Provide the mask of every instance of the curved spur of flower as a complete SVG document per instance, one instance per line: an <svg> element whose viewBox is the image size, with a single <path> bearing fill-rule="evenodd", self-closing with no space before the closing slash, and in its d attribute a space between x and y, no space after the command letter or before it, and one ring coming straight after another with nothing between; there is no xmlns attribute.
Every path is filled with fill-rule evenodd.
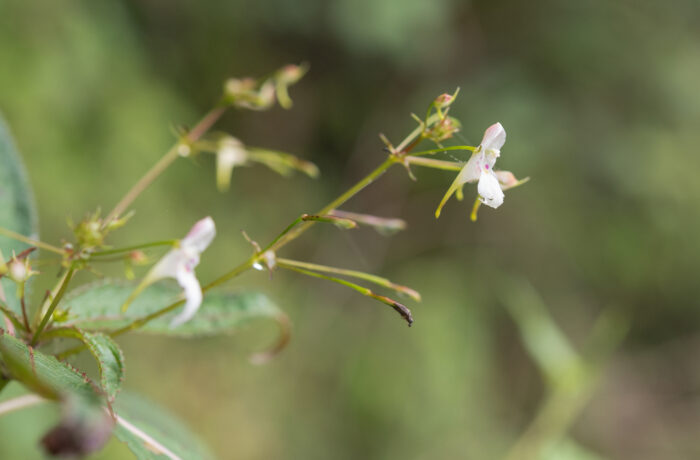
<svg viewBox="0 0 700 460"><path fill-rule="evenodd" d="M183 289L186 302L183 311L171 321L171 327L176 327L190 320L195 314L201 305L203 296L200 284L196 277L194 270L199 263L201 253L209 246L216 234L215 224L211 217L206 217L196 223L185 237L179 242L179 246L171 250L158 262L152 268L121 309L126 310L131 300L148 286L156 281L166 278L174 278Z"/></svg>
<svg viewBox="0 0 700 460"><path fill-rule="evenodd" d="M469 160L459 173L444 196L435 213L438 219L443 207L452 195L456 193L458 199L462 199L462 189L464 184L478 181L478 190L480 202L497 209L503 202L504 196L498 179L493 170L496 161L500 154L500 150L506 141L506 133L501 123L494 123L485 132L481 144L474 151Z"/></svg>

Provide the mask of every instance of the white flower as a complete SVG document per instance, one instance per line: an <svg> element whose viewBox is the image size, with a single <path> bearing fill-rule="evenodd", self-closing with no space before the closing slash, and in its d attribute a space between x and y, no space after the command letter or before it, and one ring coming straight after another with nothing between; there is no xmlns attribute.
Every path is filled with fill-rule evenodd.
<svg viewBox="0 0 700 460"><path fill-rule="evenodd" d="M216 166L217 172L217 185L220 191L224 191L228 189L230 184L231 176L234 166L243 165L247 162L247 153L243 144L235 138L228 136L220 140L217 152L217 162Z"/></svg>
<svg viewBox="0 0 700 460"><path fill-rule="evenodd" d="M503 203L504 195L497 176L493 169L496 161L500 156L500 150L506 141L506 133L501 123L495 123L486 130L481 143L474 151L468 162L462 169L446 193L436 211L436 217L440 216L441 210L452 194L456 193L461 200L463 184L478 181L479 200L490 207L497 208Z"/></svg>
<svg viewBox="0 0 700 460"><path fill-rule="evenodd" d="M183 311L171 321L171 327L176 327L190 320L195 314L201 305L203 296L200 284L196 277L194 269L199 263L201 253L209 246L216 234L215 224L211 217L206 217L196 223L185 237L179 242L179 246L171 250L158 262L151 269L134 293L139 293L147 286L161 279L168 278L174 278L183 289L186 302Z"/></svg>

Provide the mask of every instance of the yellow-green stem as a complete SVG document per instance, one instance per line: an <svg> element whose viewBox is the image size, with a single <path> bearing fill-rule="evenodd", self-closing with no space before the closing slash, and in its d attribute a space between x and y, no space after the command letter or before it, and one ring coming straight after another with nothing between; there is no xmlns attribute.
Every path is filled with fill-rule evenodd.
<svg viewBox="0 0 700 460"><path fill-rule="evenodd" d="M31 246L35 246L42 249L59 254L63 255L64 251L60 248L54 246L50 244L29 238L21 234L5 228L0 227L0 235L23 242Z"/></svg>
<svg viewBox="0 0 700 460"><path fill-rule="evenodd" d="M394 283L388 279L375 275L355 270L346 269L305 262L282 258L276 259L278 265L302 268L310 270L336 274L364 280L396 291L396 292L405 294L417 301L421 300L420 294L416 291L408 287Z"/></svg>
<svg viewBox="0 0 700 460"><path fill-rule="evenodd" d="M54 297L48 309L44 315L40 323L35 332L31 342L32 345L36 345L41 333L46 326L59 302L65 293L66 290L75 271L75 263L72 263L67 272L59 289L57 294Z"/></svg>

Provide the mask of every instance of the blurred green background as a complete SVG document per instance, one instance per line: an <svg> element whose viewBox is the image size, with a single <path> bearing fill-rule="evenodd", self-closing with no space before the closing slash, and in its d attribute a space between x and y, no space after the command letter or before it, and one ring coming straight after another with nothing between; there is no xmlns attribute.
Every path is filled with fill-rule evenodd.
<svg viewBox="0 0 700 460"><path fill-rule="evenodd" d="M509 193L498 212L483 207L477 224L467 219L476 187L466 189L467 203L450 202L437 222L432 212L455 175L421 168L416 184L398 167L349 203L344 209L406 219L409 229L388 239L368 229L345 232L318 226L282 252L289 257L375 272L421 291L423 303L409 303L417 323L409 330L390 309L340 287L287 272L246 274L231 285L264 289L290 316L294 324L292 344L275 360L260 368L247 363L248 354L273 340L274 327L258 323L236 337L195 341L122 337L128 364L126 388L145 394L185 419L221 459L500 459L535 419L551 389L518 331L544 307L576 349L584 346L599 314L610 307L628 321L629 332L614 350L598 384L573 413L569 434L559 439L556 427L541 435L554 446L537 454L537 458L699 459L700 399L700 284L697 280L700 245L700 155L700 4L697 0L533 1L384 0L228 1L145 0L116 2L0 0L0 107L23 154L38 201L42 238L53 243L70 236L65 216L77 219L99 206L110 208L136 179L169 148L173 126L192 124L218 98L224 80L230 76L261 75L290 62L309 62L312 70L292 91L293 111L229 112L218 126L249 144L293 152L318 164L323 174L317 182L300 175L284 180L262 167L237 169L229 193L215 191L213 160L179 161L136 202L133 223L113 237L114 245L181 237L195 220L211 214L220 232L197 271L207 281L251 254L240 230L265 243L301 212L313 212L383 160L379 131L397 142L414 127L410 112L422 113L435 95L462 87L452 113L464 123L459 141L477 145L486 126L500 120L509 134L498 165L533 181ZM0 418L0 459L41 459L35 441L54 413L38 408ZM128 451L114 441L94 459L128 459ZM535 327L532 340L548 335Z"/></svg>

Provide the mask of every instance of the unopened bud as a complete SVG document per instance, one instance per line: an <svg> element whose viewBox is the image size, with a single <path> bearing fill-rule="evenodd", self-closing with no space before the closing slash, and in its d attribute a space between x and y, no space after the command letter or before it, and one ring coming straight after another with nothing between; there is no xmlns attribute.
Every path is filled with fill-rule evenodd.
<svg viewBox="0 0 700 460"><path fill-rule="evenodd" d="M129 261L137 265L141 265L145 264L149 261L148 260L144 252L139 250L137 250L129 253Z"/></svg>
<svg viewBox="0 0 700 460"><path fill-rule="evenodd" d="M251 78L240 79L232 78L227 80L225 84L225 90L226 96L230 97L232 101L247 95L254 90L256 84L255 80Z"/></svg>
<svg viewBox="0 0 700 460"><path fill-rule="evenodd" d="M455 133L459 131L461 126L458 120L452 117L446 117L438 123L427 133L427 137L434 142L439 143L443 141L452 137Z"/></svg>
<svg viewBox="0 0 700 460"><path fill-rule="evenodd" d="M258 82L250 77L243 79L230 79L226 82L224 91L226 100L231 104L235 106L255 110L265 110L273 105L275 97L275 87L273 82L268 80L258 87Z"/></svg>
<svg viewBox="0 0 700 460"><path fill-rule="evenodd" d="M182 142L177 146L177 152L179 156L184 157L188 157L192 154L192 150L191 146L186 143Z"/></svg>
<svg viewBox="0 0 700 460"><path fill-rule="evenodd" d="M282 81L286 84L289 85L297 83L305 74L309 68L307 66L291 64L284 67L278 71L277 76L278 80Z"/></svg>
<svg viewBox="0 0 700 460"><path fill-rule="evenodd" d="M437 107L444 108L448 106L454 101L454 97L451 95L447 93L443 93L435 99L434 103Z"/></svg>
<svg viewBox="0 0 700 460"><path fill-rule="evenodd" d="M32 274L30 269L28 265L28 261L23 261L13 258L8 265L8 276L14 281L19 284L24 283Z"/></svg>

